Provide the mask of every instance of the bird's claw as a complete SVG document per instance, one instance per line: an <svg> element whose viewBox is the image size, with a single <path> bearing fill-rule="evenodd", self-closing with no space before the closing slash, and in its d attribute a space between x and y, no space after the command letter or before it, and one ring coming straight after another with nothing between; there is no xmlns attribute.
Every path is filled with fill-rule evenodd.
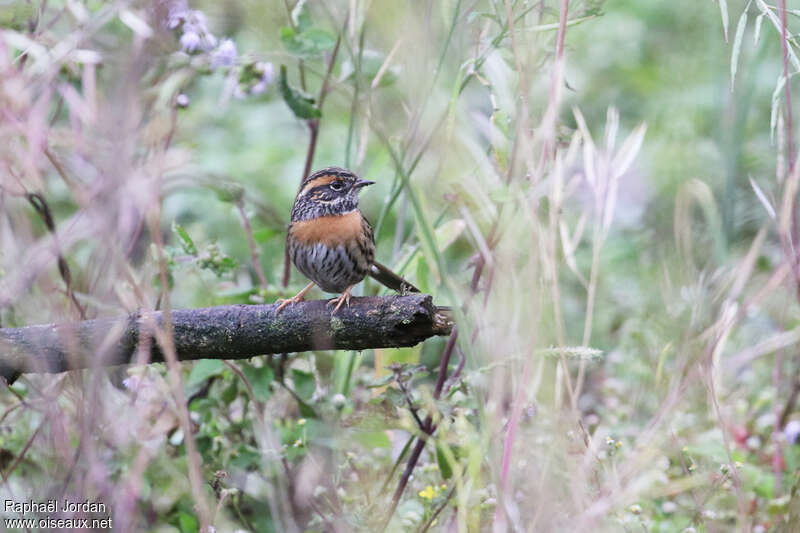
<svg viewBox="0 0 800 533"><path fill-rule="evenodd" d="M327 304L328 306L336 304L336 305L331 314L335 314L345 303L349 308L351 295L349 290L347 290L338 297L330 300Z"/></svg>
<svg viewBox="0 0 800 533"><path fill-rule="evenodd" d="M287 299L279 299L275 302L278 304L278 308L276 310L276 315L282 312L283 309L292 304L294 304L303 300L303 298L297 296Z"/></svg>

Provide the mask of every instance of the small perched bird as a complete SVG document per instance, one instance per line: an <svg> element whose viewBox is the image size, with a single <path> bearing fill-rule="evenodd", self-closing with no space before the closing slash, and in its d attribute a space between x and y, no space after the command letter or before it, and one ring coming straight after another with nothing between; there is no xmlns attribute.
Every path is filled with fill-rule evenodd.
<svg viewBox="0 0 800 533"><path fill-rule="evenodd" d="M315 284L327 292L342 294L330 301L328 305L335 305L333 314L345 304L349 305L352 288L368 274L388 287L401 292L420 292L416 288L374 260L375 244L372 228L357 206L360 189L375 182L360 178L344 168L329 167L313 173L304 179L294 203L287 238L287 247L291 258L297 269L313 281L292 298L279 301L278 313L287 306L300 301Z"/></svg>

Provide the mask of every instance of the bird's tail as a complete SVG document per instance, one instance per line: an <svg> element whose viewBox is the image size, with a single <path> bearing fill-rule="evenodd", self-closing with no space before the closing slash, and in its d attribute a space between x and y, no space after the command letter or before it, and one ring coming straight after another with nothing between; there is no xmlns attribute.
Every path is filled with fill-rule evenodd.
<svg viewBox="0 0 800 533"><path fill-rule="evenodd" d="M370 268L369 274L373 278L385 286L402 294L410 292L421 292L420 290L403 278L393 272L387 267L375 261Z"/></svg>

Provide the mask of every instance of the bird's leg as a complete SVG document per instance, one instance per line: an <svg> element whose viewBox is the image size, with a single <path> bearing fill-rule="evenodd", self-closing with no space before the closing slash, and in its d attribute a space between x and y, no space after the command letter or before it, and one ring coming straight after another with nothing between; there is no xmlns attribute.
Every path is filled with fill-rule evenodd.
<svg viewBox="0 0 800 533"><path fill-rule="evenodd" d="M336 306L333 310L331 314L335 314L341 307L344 303L349 307L351 295L351 290L356 285L351 285L337 298L330 300L327 305L331 305L336 304Z"/></svg>
<svg viewBox="0 0 800 533"><path fill-rule="evenodd" d="M296 295L289 299L280 299L275 303L279 304L275 314L279 314L286 306L299 302L303 300L305 295L315 284L314 282L311 282Z"/></svg>

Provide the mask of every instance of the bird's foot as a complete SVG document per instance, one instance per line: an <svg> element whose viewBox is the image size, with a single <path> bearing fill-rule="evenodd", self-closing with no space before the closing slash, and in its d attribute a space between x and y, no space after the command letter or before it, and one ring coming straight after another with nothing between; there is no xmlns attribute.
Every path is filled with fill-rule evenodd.
<svg viewBox="0 0 800 533"><path fill-rule="evenodd" d="M305 294L314 286L313 282L308 285L296 295L294 297L287 299L280 299L275 302L278 304L278 308L276 310L276 315L280 313L285 308L290 305L304 300Z"/></svg>
<svg viewBox="0 0 800 533"><path fill-rule="evenodd" d="M351 296L351 292L352 286L346 289L340 296L329 301L327 305L336 305L331 314L335 314L342 306L346 304L349 307Z"/></svg>
<svg viewBox="0 0 800 533"><path fill-rule="evenodd" d="M290 305L304 300L303 296L298 295L288 299L279 299L274 303L279 304L276 310L276 314L281 313L283 309Z"/></svg>

